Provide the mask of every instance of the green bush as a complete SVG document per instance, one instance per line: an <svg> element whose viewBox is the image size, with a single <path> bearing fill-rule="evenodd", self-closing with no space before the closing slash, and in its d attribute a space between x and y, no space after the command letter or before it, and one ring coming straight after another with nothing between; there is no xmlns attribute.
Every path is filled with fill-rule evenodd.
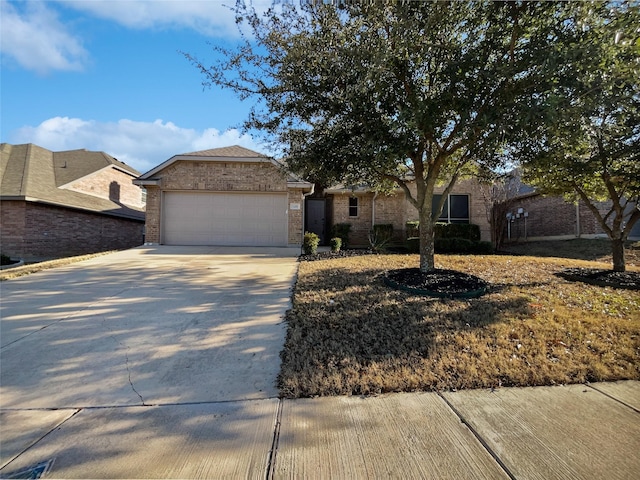
<svg viewBox="0 0 640 480"><path fill-rule="evenodd" d="M303 250L306 255L311 255L316 254L320 239L318 235L314 233L310 232L306 232L304 236L303 245Z"/></svg>
<svg viewBox="0 0 640 480"><path fill-rule="evenodd" d="M484 241L473 241L463 238L436 238L434 244L435 253L442 254L490 254L494 253L492 242ZM419 237L412 237L407 239L406 244L409 253L419 253Z"/></svg>
<svg viewBox="0 0 640 480"><path fill-rule="evenodd" d="M434 234L436 239L443 238L461 238L476 242L480 241L481 235L479 226L474 224L435 223ZM410 238L419 236L419 221L411 221L406 223L406 230L407 238Z"/></svg>
<svg viewBox="0 0 640 480"><path fill-rule="evenodd" d="M435 228L435 238L461 238L476 242L480 241L481 236L479 226L474 224L462 224L436 223Z"/></svg>
<svg viewBox="0 0 640 480"><path fill-rule="evenodd" d="M342 243L342 239L338 237L335 237L330 239L330 243L331 251L334 252L339 252L341 248Z"/></svg>
<svg viewBox="0 0 640 480"><path fill-rule="evenodd" d="M0 257L0 265L8 265L12 263L13 263L10 257L4 254L1 254Z"/></svg>
<svg viewBox="0 0 640 480"><path fill-rule="evenodd" d="M455 253L467 253L471 250L473 242L465 238L436 238L434 246L435 252L440 254Z"/></svg>
<svg viewBox="0 0 640 480"><path fill-rule="evenodd" d="M406 227L406 235L407 239L411 238L415 238L419 236L419 221L408 221L410 222L406 222L405 229Z"/></svg>
<svg viewBox="0 0 640 480"><path fill-rule="evenodd" d="M337 237L341 239L342 243L342 248L347 248L349 244L349 235L351 228L351 224L347 223L341 223L333 225L331 232L331 237Z"/></svg>
<svg viewBox="0 0 640 480"><path fill-rule="evenodd" d="M384 251L387 247L391 241L393 236L393 224L379 224L373 226L373 229L369 233L368 239L369 239L370 246L373 251Z"/></svg>
<svg viewBox="0 0 640 480"><path fill-rule="evenodd" d="M474 252L472 253L479 254L491 254L495 253L493 244L491 242L487 241L479 241L474 244Z"/></svg>
<svg viewBox="0 0 640 480"><path fill-rule="evenodd" d="M419 253L420 241L419 237L412 237L407 239L406 244L407 250L408 248L409 253Z"/></svg>

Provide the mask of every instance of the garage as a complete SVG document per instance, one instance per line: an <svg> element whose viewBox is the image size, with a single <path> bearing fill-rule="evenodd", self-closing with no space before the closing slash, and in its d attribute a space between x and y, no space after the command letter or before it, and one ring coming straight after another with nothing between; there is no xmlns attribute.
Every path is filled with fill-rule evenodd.
<svg viewBox="0 0 640 480"><path fill-rule="evenodd" d="M304 219L304 199L314 191L314 185L299 178L286 170L285 166L274 159L237 145L175 155L136 179L133 183L144 188L146 203L145 244L236 246L299 246L302 240Z"/></svg>
<svg viewBox="0 0 640 480"><path fill-rule="evenodd" d="M169 245L213 245L236 246L286 246L288 229L287 218L287 193L234 193L186 192L165 192L163 202L163 243Z"/></svg>

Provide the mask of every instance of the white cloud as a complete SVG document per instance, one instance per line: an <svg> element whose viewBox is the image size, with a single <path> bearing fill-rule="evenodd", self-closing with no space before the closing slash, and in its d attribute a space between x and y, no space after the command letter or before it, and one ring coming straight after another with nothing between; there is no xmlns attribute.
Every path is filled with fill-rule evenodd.
<svg viewBox="0 0 640 480"><path fill-rule="evenodd" d="M68 32L65 26L60 23L55 12L41 2L21 2L16 5L3 0L0 3L0 20L1 36L0 49L4 58L10 58L26 69L33 70L40 74L45 74L54 70L75 71L82 70L88 55L82 44L81 40Z"/></svg>
<svg viewBox="0 0 640 480"><path fill-rule="evenodd" d="M239 145L259 152L266 153L262 147L256 143L250 135L240 133L236 128L221 132L213 128L200 131L179 127L172 123L159 120L152 122L142 122L125 119L108 123L65 117L55 117L44 121L37 126L22 127L9 135L11 144L32 143L53 151L60 151L83 148L94 151L103 151L143 173L177 154L234 145Z"/></svg>
<svg viewBox="0 0 640 480"><path fill-rule="evenodd" d="M65 5L103 19L107 19L130 28L138 29L159 28L174 28L179 27L192 29L208 36L224 38L230 36L238 36L238 30L235 24L235 15L230 7L235 6L235 0L131 0L125 1L103 0L81 1L71 0L64 0ZM264 10L272 3L268 0L260 0L253 3L259 11Z"/></svg>

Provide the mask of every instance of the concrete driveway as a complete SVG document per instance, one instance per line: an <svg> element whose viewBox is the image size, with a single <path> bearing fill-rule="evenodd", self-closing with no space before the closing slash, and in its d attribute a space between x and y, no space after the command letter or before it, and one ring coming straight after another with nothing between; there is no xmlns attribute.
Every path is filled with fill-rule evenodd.
<svg viewBox="0 0 640 480"><path fill-rule="evenodd" d="M2 283L1 332L1 396L3 408L53 408L150 405L257 399L277 396L275 383L284 336L283 316L289 305L298 249L279 248L262 249L209 247L138 247Z"/></svg>
<svg viewBox="0 0 640 480"><path fill-rule="evenodd" d="M66 446L58 444L51 457L22 455L19 462L12 459L73 416L75 429L81 437L97 431L118 451L125 432L134 432L127 440L150 442L153 437L170 445L182 428L207 426L211 434L227 448L235 448L228 431L215 433L216 418L226 417L224 429L235 429L228 416L240 415L252 431L263 421L267 422L266 439L270 443L277 402L276 380L285 333L283 316L289 306L292 285L296 272L299 249L281 248L171 247L139 247L1 283L0 417L2 432L0 468L12 462L4 471L58 458L85 466L78 475L100 476L99 459L87 470L85 459L96 455L95 448L84 450L83 441L74 439ZM174 406L166 409L138 408L142 406ZM104 456L113 459L114 451L109 446ZM201 407L215 402L217 409ZM129 476L124 465L122 475Z"/></svg>

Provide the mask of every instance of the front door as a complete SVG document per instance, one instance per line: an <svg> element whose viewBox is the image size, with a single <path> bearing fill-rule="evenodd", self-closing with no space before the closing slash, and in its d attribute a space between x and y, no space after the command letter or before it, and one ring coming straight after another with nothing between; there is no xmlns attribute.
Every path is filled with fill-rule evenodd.
<svg viewBox="0 0 640 480"><path fill-rule="evenodd" d="M323 198L308 198L306 201L306 220L305 231L317 234L320 238L320 245L326 245L326 200Z"/></svg>

